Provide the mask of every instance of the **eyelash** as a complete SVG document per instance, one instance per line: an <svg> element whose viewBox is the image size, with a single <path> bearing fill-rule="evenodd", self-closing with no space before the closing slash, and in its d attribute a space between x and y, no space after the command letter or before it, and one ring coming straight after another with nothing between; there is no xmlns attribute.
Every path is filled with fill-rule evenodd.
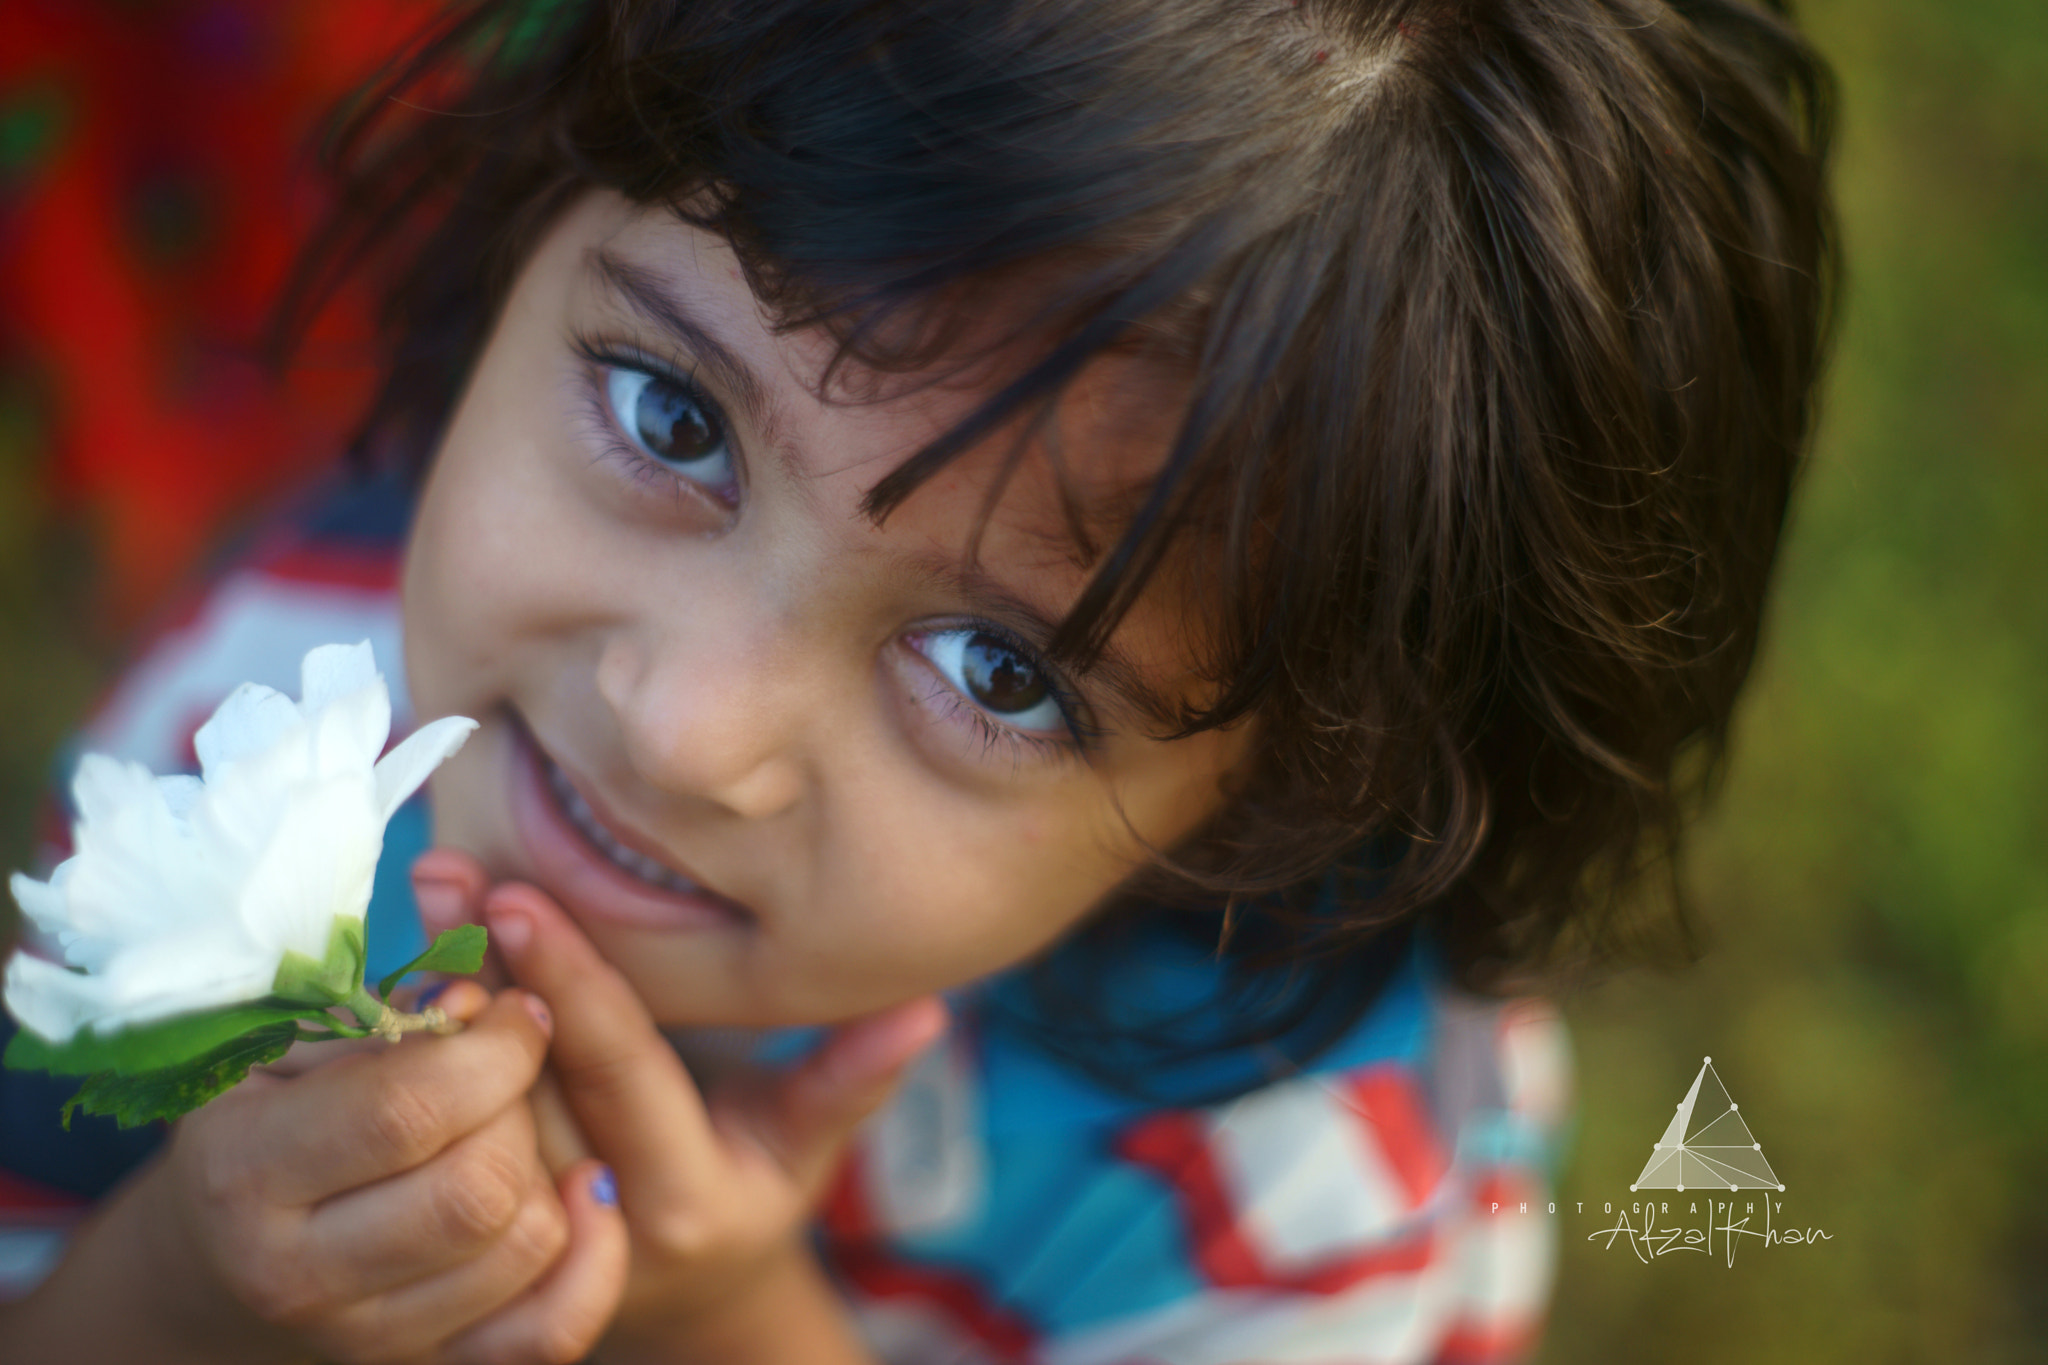
<svg viewBox="0 0 2048 1365"><path fill-rule="evenodd" d="M1057 669L1013 632L992 621L972 619L947 626L990 634L1029 660L1045 681L1067 729L1065 735L1037 734L1001 724L934 672L935 691L949 713L974 726L985 753L1006 747L1014 758L1038 757L1062 760L1085 758L1095 750L1104 732L1092 723L1088 706ZM731 426L722 409L687 373L687 368L674 362L657 360L636 348L623 349L579 331L569 335L571 349L587 364L581 382L588 414L605 438L604 458L617 460L638 485L651 488L660 482L674 488L690 481L645 453L620 434L602 376L605 370L620 367L641 370L684 388L718 420L731 440Z"/></svg>
<svg viewBox="0 0 2048 1365"><path fill-rule="evenodd" d="M721 406L697 384L684 364L654 358L635 348L620 348L581 331L572 331L568 340L572 351L586 363L581 379L586 417L594 421L605 442L602 458L616 461L640 487L652 489L659 485L678 490L687 485L723 506L725 500L648 455L620 433L603 377L605 371L621 368L641 371L683 389L719 423L729 443L733 441L732 426ZM735 450L735 475L739 464Z"/></svg>
<svg viewBox="0 0 2048 1365"><path fill-rule="evenodd" d="M965 630L988 634L1030 661L1051 693L1067 732L1062 735L1032 733L1002 724L960 692L934 670L934 683L948 712L975 726L985 754L1005 746L1016 759L1029 755L1062 760L1088 757L1097 747L1105 732L1093 723L1087 703L1059 671L1046 661L1042 653L999 624L985 619L970 619L927 629L924 633Z"/></svg>

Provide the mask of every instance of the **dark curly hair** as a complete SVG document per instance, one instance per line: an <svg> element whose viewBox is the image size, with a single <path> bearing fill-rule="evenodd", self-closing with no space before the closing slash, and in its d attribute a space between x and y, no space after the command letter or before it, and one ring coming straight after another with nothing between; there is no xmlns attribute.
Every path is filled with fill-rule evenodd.
<svg viewBox="0 0 2048 1365"><path fill-rule="evenodd" d="M382 260L393 361L364 432L373 459L425 460L525 254L556 210L598 185L726 236L781 326L830 328L844 360L884 369L929 362L946 329L925 325L1008 271L1062 265L1033 326L1052 339L1038 360L959 427L880 479L866 505L877 519L998 424L1049 402L1091 357L1142 332L1183 351L1193 394L1161 474L1108 544L1054 651L1084 666L1180 540L1206 538L1192 561L1215 617L1196 632L1211 694L1169 730L1254 722L1257 752L1223 814L1123 896L1211 937L1248 969L1291 963L1289 998L1368 1000L1390 927L1420 923L1464 980L1478 986L1629 946L1645 903L1677 908L1680 824L1721 760L1810 418L1836 269L1824 171L1830 79L1776 4L1689 0L522 0L455 11L358 103L331 145L341 196L281 317L288 333L348 271Z"/></svg>

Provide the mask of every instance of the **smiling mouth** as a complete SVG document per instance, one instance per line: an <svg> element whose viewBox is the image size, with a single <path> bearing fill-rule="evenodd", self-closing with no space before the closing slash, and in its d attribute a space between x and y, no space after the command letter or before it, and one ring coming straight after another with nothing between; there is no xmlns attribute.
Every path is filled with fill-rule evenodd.
<svg viewBox="0 0 2048 1365"><path fill-rule="evenodd" d="M683 895L705 895L705 889L649 856L626 846L601 823L591 805L570 782L565 772L543 752L537 753L547 787L567 822L589 845L622 872L657 889Z"/></svg>

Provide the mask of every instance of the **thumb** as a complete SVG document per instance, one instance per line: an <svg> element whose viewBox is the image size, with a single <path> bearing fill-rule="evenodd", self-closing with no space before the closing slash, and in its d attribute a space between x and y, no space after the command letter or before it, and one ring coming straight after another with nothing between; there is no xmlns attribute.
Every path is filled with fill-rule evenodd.
<svg viewBox="0 0 2048 1365"><path fill-rule="evenodd" d="M950 1019L938 997L923 997L843 1025L800 1065L767 1085L720 1093L711 1106L715 1123L729 1131L736 1129L770 1154L807 1194L821 1189L851 1131L887 1100L911 1063L944 1033Z"/></svg>

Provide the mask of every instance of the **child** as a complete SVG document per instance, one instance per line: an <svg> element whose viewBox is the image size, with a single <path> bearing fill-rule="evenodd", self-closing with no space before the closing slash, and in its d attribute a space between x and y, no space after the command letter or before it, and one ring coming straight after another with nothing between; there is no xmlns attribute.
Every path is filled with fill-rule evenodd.
<svg viewBox="0 0 2048 1365"><path fill-rule="evenodd" d="M869 0L489 4L429 41L355 126L337 224L314 245L309 293L389 250L394 359L361 448L368 477L229 577L117 693L92 742L153 758L230 686L329 638L399 643L385 545L407 523L401 634L414 713L483 722L432 789L434 848L412 867L421 918L489 924L503 989L457 982L439 997L467 1031L260 1077L195 1114L80 1227L56 1272L0 1319L8 1359L1180 1362L1494 1359L1527 1351L1548 1285L1542 1173L1562 1100L1557 1035L1539 1009L1481 998L1624 941L1623 899L1670 866L1685 798L1718 752L1750 657L1818 363L1830 259L1822 179L1823 73L1780 17L1737 1L1015 0L945 7ZM3 1153L24 1177L95 1193L134 1152L77 1175L40 1135ZM381 894L372 937L405 949Z"/></svg>

